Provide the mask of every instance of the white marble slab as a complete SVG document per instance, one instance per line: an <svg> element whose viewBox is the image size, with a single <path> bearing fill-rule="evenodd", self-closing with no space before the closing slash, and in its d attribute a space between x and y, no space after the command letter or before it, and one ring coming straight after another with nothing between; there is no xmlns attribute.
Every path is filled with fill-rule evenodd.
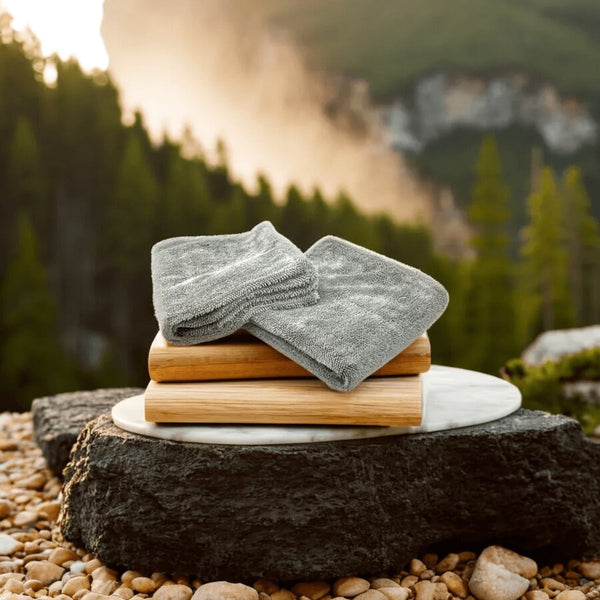
<svg viewBox="0 0 600 600"><path fill-rule="evenodd" d="M112 408L112 417L115 424L126 431L158 438L188 442L233 445L263 445L319 442L365 438L436 431L461 427L483 423L498 419L517 410L521 404L521 395L516 387L502 379L485 374L457 368L433 365L429 372L422 375L424 392L422 425L418 426L394 427L350 426L325 426L221 424L208 425L170 424L161 426L144 420L144 397L140 395L124 399Z"/></svg>

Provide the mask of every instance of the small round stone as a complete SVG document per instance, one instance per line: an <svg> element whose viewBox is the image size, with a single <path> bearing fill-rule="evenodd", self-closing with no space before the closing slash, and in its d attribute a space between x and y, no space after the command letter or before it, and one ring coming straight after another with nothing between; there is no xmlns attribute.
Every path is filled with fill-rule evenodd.
<svg viewBox="0 0 600 600"><path fill-rule="evenodd" d="M50 521L55 522L58 517L60 509L60 502L56 501L47 501L41 503L36 506L36 511L39 517L46 518Z"/></svg>
<svg viewBox="0 0 600 600"><path fill-rule="evenodd" d="M544 588L546 588L552 591L560 591L565 590L567 586L563 583L553 578L547 577L541 579L539 583Z"/></svg>
<svg viewBox="0 0 600 600"><path fill-rule="evenodd" d="M37 522L38 516L36 512L28 511L22 511L17 513L13 519L13 523L15 527L25 527L33 524Z"/></svg>
<svg viewBox="0 0 600 600"><path fill-rule="evenodd" d="M556 597L555 595L555 600L586 600L586 595L579 590L565 590L560 592Z"/></svg>
<svg viewBox="0 0 600 600"><path fill-rule="evenodd" d="M67 548L60 547L53 550L47 559L54 564L62 565L68 561L77 561L78 557L76 553L71 550Z"/></svg>
<svg viewBox="0 0 600 600"><path fill-rule="evenodd" d="M417 559L411 559L409 567L409 571L410 575L416 576L420 576L427 568L427 567L421 560Z"/></svg>
<svg viewBox="0 0 600 600"><path fill-rule="evenodd" d="M398 587L386 587L378 588L377 592L378 591L384 595L388 600L406 600L410 597L410 592L409 588L397 586Z"/></svg>
<svg viewBox="0 0 600 600"><path fill-rule="evenodd" d="M374 589L393 587L400 587L400 585L393 580L388 578L375 578L371 583L371 587Z"/></svg>
<svg viewBox="0 0 600 600"><path fill-rule="evenodd" d="M0 533L0 556L9 556L24 549L24 544L14 538L10 535L2 533Z"/></svg>
<svg viewBox="0 0 600 600"><path fill-rule="evenodd" d="M292 591L299 596L305 596L313 600L318 600L329 593L331 589L328 583L324 581L315 581L311 582L300 582L293 586Z"/></svg>
<svg viewBox="0 0 600 600"><path fill-rule="evenodd" d="M22 479L18 480L14 482L15 487L28 489L35 490L39 490L43 487L46 482L46 478L43 474L38 472L31 475Z"/></svg>
<svg viewBox="0 0 600 600"><path fill-rule="evenodd" d="M171 585L162 585L153 595L154 600L190 600L193 593L190 587L184 585L175 584Z"/></svg>
<svg viewBox="0 0 600 600"><path fill-rule="evenodd" d="M131 586L134 591L141 593L148 594L152 593L156 589L156 585L154 581L150 578L141 576L143 577L137 577L131 580Z"/></svg>
<svg viewBox="0 0 600 600"><path fill-rule="evenodd" d="M466 598L468 595L468 589L467 582L461 578L458 574L452 571L445 571L440 577L440 581L445 584L447 588L451 593L460 598Z"/></svg>
<svg viewBox="0 0 600 600"><path fill-rule="evenodd" d="M446 571L451 571L455 569L459 562L459 555L455 553L451 553L447 555L436 565L435 570L438 573L442 573Z"/></svg>
<svg viewBox="0 0 600 600"><path fill-rule="evenodd" d="M296 598L295 594L289 590L284 588L276 592L271 595L271 600L295 600Z"/></svg>
<svg viewBox="0 0 600 600"><path fill-rule="evenodd" d="M15 579L9 579L4 585L3 592L10 592L15 594L19 594L23 592L24 588L23 582L19 581Z"/></svg>
<svg viewBox="0 0 600 600"><path fill-rule="evenodd" d="M87 576L77 576L71 578L64 583L62 590L63 593L69 596L73 596L76 592L83 589L90 590L90 584L89 580Z"/></svg>
<svg viewBox="0 0 600 600"><path fill-rule="evenodd" d="M587 561L579 563L578 567L581 574L588 579L593 580L600 579L600 561Z"/></svg>
<svg viewBox="0 0 600 600"><path fill-rule="evenodd" d="M35 560L26 564L27 578L29 579L33 579L41 581L46 586L60 579L65 571L65 569L55 564L48 561L39 561Z"/></svg>
<svg viewBox="0 0 600 600"><path fill-rule="evenodd" d="M339 596L350 598L357 596L369 589L371 584L367 580L357 577L343 577L336 580L333 586L333 593Z"/></svg>
<svg viewBox="0 0 600 600"><path fill-rule="evenodd" d="M400 585L403 587L409 588L415 585L418 581L419 580L417 576L413 575L408 575L402 579Z"/></svg>
<svg viewBox="0 0 600 600"><path fill-rule="evenodd" d="M69 568L72 573L80 574L85 572L85 563L81 561L76 561L71 564Z"/></svg>
<svg viewBox="0 0 600 600"><path fill-rule="evenodd" d="M372 589L368 589L368 590L356 596L354 600L387 600L387 597L379 590Z"/></svg>
<svg viewBox="0 0 600 600"><path fill-rule="evenodd" d="M123 585L115 590L112 595L120 598L123 600L129 600L135 595L133 590L130 588Z"/></svg>
<svg viewBox="0 0 600 600"><path fill-rule="evenodd" d="M541 590L529 590L525 595L526 600L549 600L549 595L545 592Z"/></svg>
<svg viewBox="0 0 600 600"><path fill-rule="evenodd" d="M448 596L448 591L446 587L443 583L434 583L430 581L424 580L415 584L416 600L447 600Z"/></svg>
<svg viewBox="0 0 600 600"><path fill-rule="evenodd" d="M218 581L200 585L192 597L192 600L258 600L258 593L254 588L238 583L231 583L223 581Z"/></svg>

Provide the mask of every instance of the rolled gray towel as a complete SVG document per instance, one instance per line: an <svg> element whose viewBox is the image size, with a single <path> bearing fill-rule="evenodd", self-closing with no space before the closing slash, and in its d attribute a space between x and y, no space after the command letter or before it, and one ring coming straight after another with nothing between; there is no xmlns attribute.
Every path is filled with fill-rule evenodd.
<svg viewBox="0 0 600 600"><path fill-rule="evenodd" d="M229 335L244 325L258 307L267 307L275 310L301 307L318 301L316 270L300 250L286 238L277 232L270 222L264 221L247 232L236 234L169 238L154 245L151 254L154 310L163 336L172 344L187 345L213 340Z"/></svg>
<svg viewBox="0 0 600 600"><path fill-rule="evenodd" d="M328 236L318 241L306 252L306 256L316 268L319 280L319 302L314 305L283 311L263 310L256 312L245 328L251 333L303 366L335 390L349 391L399 353L427 330L442 314L448 304L448 293L441 284L421 271L336 237Z"/></svg>

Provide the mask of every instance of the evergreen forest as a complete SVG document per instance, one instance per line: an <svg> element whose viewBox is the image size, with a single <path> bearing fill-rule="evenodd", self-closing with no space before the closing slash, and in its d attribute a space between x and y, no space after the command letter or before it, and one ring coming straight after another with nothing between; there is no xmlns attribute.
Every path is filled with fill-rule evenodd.
<svg viewBox="0 0 600 600"><path fill-rule="evenodd" d="M165 138L158 144L152 142L139 113L131 124L123 124L118 91L106 73L84 74L76 62L55 60L58 78L51 87L43 82L44 63L32 39L18 39L6 22L0 24L0 355L0 410L27 410L33 398L69 390L128 385L144 386L147 382L146 356L157 329L151 303L150 250L153 243L166 237L241 232L266 219L304 250L323 235L334 234L419 268L441 281L450 293L450 306L430 332L434 362L496 373L542 330L600 323L600 228L592 213L581 170L575 164L558 173L547 165L538 172L529 197L515 198L505 180L495 137L482 135L466 204L472 231L472 257L457 259L438 254L426 223L398 224L388 216L364 216L342 190L335 198L325 198L317 188L307 195L290 183L285 199L275 199L266 175L257 175L256 191L250 191L234 179L228 168L226 147L220 146L218 161L184 155L181 142ZM516 241L508 226L514 204L525 206L528 222Z"/></svg>

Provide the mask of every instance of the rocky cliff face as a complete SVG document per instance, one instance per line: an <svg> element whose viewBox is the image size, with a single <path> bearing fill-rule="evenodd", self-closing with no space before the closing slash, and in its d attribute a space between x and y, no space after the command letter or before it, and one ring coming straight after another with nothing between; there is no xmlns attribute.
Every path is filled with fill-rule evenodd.
<svg viewBox="0 0 600 600"><path fill-rule="evenodd" d="M412 98L400 99L378 108L379 117L389 144L399 150L420 151L431 141L458 127L469 127L482 130L499 129L516 124L531 126L538 131L550 149L557 153L566 154L574 152L585 145L595 143L598 139L598 125L591 116L584 104L572 99L562 98L552 85L533 85L524 75L516 74L489 79L467 76L452 76L448 74L435 74L420 81L414 89Z"/></svg>

